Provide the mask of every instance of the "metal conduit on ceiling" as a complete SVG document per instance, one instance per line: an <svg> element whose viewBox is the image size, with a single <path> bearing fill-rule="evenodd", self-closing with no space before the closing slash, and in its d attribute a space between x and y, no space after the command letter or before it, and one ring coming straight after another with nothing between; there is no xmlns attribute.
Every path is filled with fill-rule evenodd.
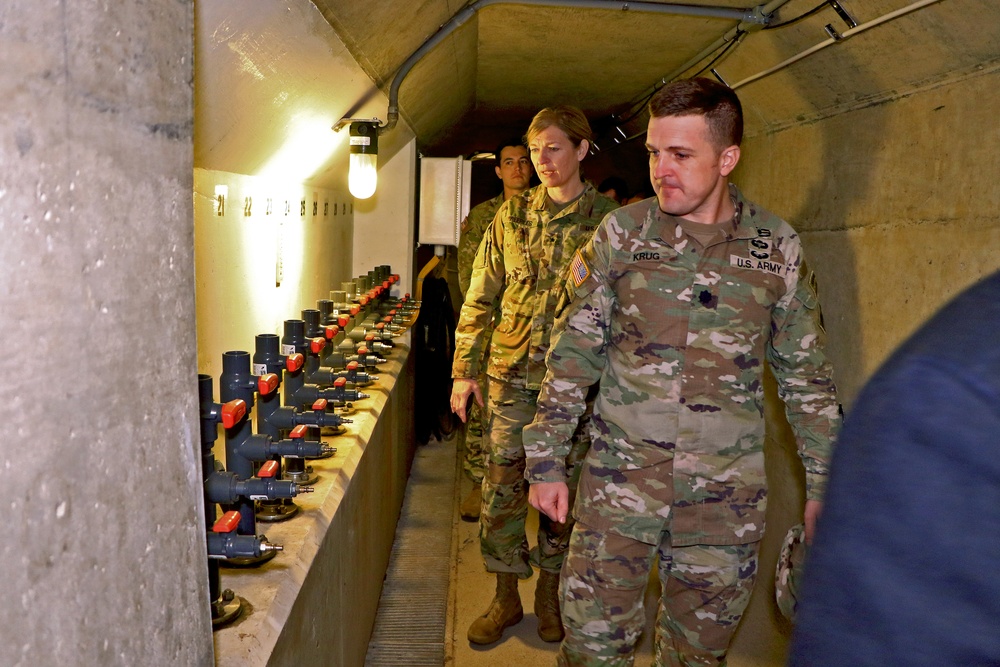
<svg viewBox="0 0 1000 667"><path fill-rule="evenodd" d="M915 2L877 18L855 26L843 32L837 37L828 39L800 52L773 66L753 75L734 83L731 87L735 90L767 77L832 45L841 43L851 37L942 1L943 0L916 0ZM688 70L726 43L723 39L712 46L662 80L664 84ZM623 142L631 141L646 135L645 130L624 138Z"/></svg>
<svg viewBox="0 0 1000 667"><path fill-rule="evenodd" d="M387 117L386 121L378 130L380 134L392 130L398 121L398 94L401 83L416 63L427 53L476 14L482 8L498 4L511 4L610 10L633 11L736 20L747 31L750 25L761 27L768 22L772 11L791 0L775 0L755 8L742 9L729 7L699 6L669 3L612 1L604 0L477 0L458 12L408 58L401 66L395 75L389 89Z"/></svg>

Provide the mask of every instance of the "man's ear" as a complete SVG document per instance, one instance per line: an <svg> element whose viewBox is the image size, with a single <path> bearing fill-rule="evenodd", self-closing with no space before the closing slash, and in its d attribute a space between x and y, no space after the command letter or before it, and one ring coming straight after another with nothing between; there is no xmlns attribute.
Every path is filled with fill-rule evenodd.
<svg viewBox="0 0 1000 667"><path fill-rule="evenodd" d="M741 148L737 145L733 145L723 149L719 159L720 171L723 176L728 176L735 168L739 161L741 153Z"/></svg>
<svg viewBox="0 0 1000 667"><path fill-rule="evenodd" d="M501 179L502 179L501 170L499 166L495 166L495 172L497 177Z"/></svg>

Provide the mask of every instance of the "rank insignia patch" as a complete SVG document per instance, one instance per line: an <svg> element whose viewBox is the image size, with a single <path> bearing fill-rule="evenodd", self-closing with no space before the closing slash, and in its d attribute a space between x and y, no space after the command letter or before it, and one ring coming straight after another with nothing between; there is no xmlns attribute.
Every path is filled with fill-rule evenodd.
<svg viewBox="0 0 1000 667"><path fill-rule="evenodd" d="M583 284L590 275L589 268L584 260L580 251L578 250L570 267L571 274L575 285L578 289Z"/></svg>

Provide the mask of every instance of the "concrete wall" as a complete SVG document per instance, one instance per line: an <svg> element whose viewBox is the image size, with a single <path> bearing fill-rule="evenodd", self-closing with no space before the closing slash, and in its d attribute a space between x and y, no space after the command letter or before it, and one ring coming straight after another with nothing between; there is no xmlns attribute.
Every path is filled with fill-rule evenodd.
<svg viewBox="0 0 1000 667"><path fill-rule="evenodd" d="M351 269L354 200L348 193L303 185L276 187L267 180L243 175L197 169L194 181L198 347L198 370L218 378L222 369L222 353L232 350L254 351L255 335L262 333L282 334L284 320L299 319L302 309L316 309L318 300L329 298L329 291L355 275ZM227 193L225 206L221 208L215 192L223 189Z"/></svg>
<svg viewBox="0 0 1000 667"><path fill-rule="evenodd" d="M793 223L802 235L808 255L817 272L838 382L848 405L868 377L899 343L948 299L1000 266L1000 217L996 205L998 191L996 176L1000 162L994 150L1000 142L1000 130L994 118L1000 95L997 90L1000 75L995 71L939 84L902 98L751 140L746 150L750 158L739 175L748 192Z"/></svg>
<svg viewBox="0 0 1000 667"><path fill-rule="evenodd" d="M192 6L185 2L149 2L49 3L13 0L0 9L0 218L2 281L0 292L0 341L9 361L0 399L7 409L0 469L0 501L9 518L0 550L5 582L0 599L0 665L210 665L212 650L198 449L192 222Z"/></svg>
<svg viewBox="0 0 1000 667"><path fill-rule="evenodd" d="M982 75L943 82L908 95L808 124L793 125L777 133L752 137L744 144L744 157L735 179L749 197L788 220L801 234L809 261L816 270L835 373L847 413L860 388L895 347L950 298L970 284L1000 268L1000 212L997 208L1000 129L993 118L1000 103L1000 75L986 71ZM774 565L784 531L798 519L804 496L795 446L772 387L768 418L767 465L771 488L760 580L732 651L732 665L781 665L790 630L771 602Z"/></svg>

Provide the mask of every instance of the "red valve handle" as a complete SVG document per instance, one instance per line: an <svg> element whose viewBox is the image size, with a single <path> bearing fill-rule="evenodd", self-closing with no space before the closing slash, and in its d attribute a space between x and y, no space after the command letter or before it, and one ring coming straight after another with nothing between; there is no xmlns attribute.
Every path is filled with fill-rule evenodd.
<svg viewBox="0 0 1000 667"><path fill-rule="evenodd" d="M369 296L362 296L360 297L359 298L359 302L361 306L366 306L369 300ZM353 312L353 307L352 310Z"/></svg>
<svg viewBox="0 0 1000 667"><path fill-rule="evenodd" d="M334 382L334 387L336 388L340 388L345 386L347 381L345 377L338 377Z"/></svg>
<svg viewBox="0 0 1000 667"><path fill-rule="evenodd" d="M391 323L393 319L393 317L394 316L390 315L383 318L383 321L387 323Z"/></svg>
<svg viewBox="0 0 1000 667"><path fill-rule="evenodd" d="M312 409L316 411L323 411L327 409L328 401L325 399L317 399L312 405Z"/></svg>
<svg viewBox="0 0 1000 667"><path fill-rule="evenodd" d="M350 321L348 317L344 316L338 318L338 323L341 328L343 328L347 326Z"/></svg>
<svg viewBox="0 0 1000 667"><path fill-rule="evenodd" d="M300 353L295 353L290 355L286 359L286 369L290 372L295 373L303 367L304 363L304 355Z"/></svg>
<svg viewBox="0 0 1000 667"><path fill-rule="evenodd" d="M324 337L328 340L332 339L336 334L336 328L333 326L323 326Z"/></svg>
<svg viewBox="0 0 1000 667"><path fill-rule="evenodd" d="M365 355L369 354L369 351L367 347L363 346L362 346L357 349L357 354L360 355Z"/></svg>
<svg viewBox="0 0 1000 667"><path fill-rule="evenodd" d="M388 290L391 286L392 282L389 280L384 280L382 284L382 286L384 290Z"/></svg>
<svg viewBox="0 0 1000 667"><path fill-rule="evenodd" d="M374 341L375 337L376 336L372 333L368 333L365 337L365 341Z"/></svg>
<svg viewBox="0 0 1000 667"><path fill-rule="evenodd" d="M290 438L297 439L303 438L307 435L308 431L308 425L299 425L292 429L289 435Z"/></svg>
<svg viewBox="0 0 1000 667"><path fill-rule="evenodd" d="M358 362L356 361L350 361L347 365L346 367L348 371L356 371L359 366Z"/></svg>
<svg viewBox="0 0 1000 667"><path fill-rule="evenodd" d="M234 427L245 416L247 411L245 402L241 399L235 399L223 405L221 409L221 420L224 428L229 429Z"/></svg>
<svg viewBox="0 0 1000 667"><path fill-rule="evenodd" d="M311 338L310 341L310 349L313 354L318 354L325 348L326 342L326 338Z"/></svg>
<svg viewBox="0 0 1000 667"><path fill-rule="evenodd" d="M360 311L360 306L356 305L351 305L350 312L352 316L356 316Z"/></svg>
<svg viewBox="0 0 1000 667"><path fill-rule="evenodd" d="M276 476L278 472L279 464L276 460L269 460L260 467L257 473L257 478L272 478Z"/></svg>
<svg viewBox="0 0 1000 667"><path fill-rule="evenodd" d="M269 373L258 377L258 392L263 396L268 395L276 390L279 385L279 378L277 374Z"/></svg>
<svg viewBox="0 0 1000 667"><path fill-rule="evenodd" d="M241 516L238 510L232 510L223 514L215 523L212 528L212 531L216 533L226 533L233 532L238 526Z"/></svg>
<svg viewBox="0 0 1000 667"><path fill-rule="evenodd" d="M375 327L378 330L383 330L385 326L385 322L380 322L376 324Z"/></svg>

